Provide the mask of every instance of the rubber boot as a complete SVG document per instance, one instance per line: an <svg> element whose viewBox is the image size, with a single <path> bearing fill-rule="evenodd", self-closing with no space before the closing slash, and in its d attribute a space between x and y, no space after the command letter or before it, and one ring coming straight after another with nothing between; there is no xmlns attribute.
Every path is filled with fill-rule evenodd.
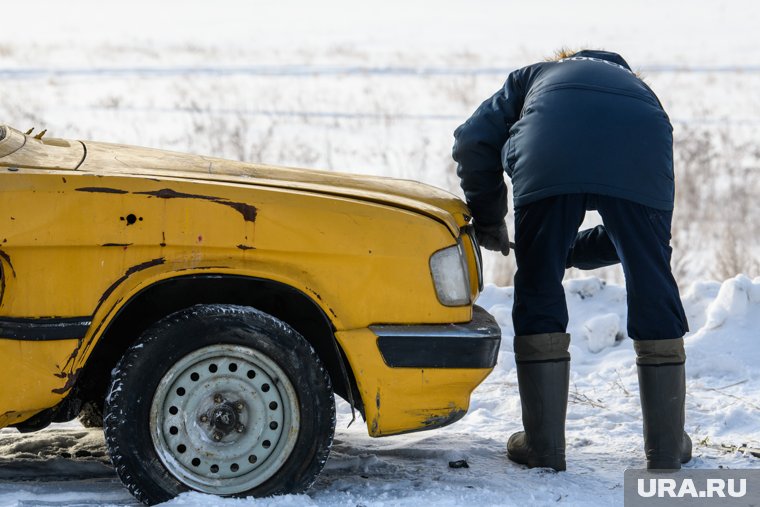
<svg viewBox="0 0 760 507"><path fill-rule="evenodd" d="M683 346L683 338L668 340L638 340L633 343L637 354L637 365L643 420L644 445L648 470L677 470L692 458L692 443L690 437L684 432L685 416L685 354Z"/></svg>
<svg viewBox="0 0 760 507"><path fill-rule="evenodd" d="M530 468L539 467L562 471L566 470L565 447L565 422L568 398L570 356L568 351L570 336L565 333L549 333L515 337L514 344L518 382L521 401L524 430L511 435L507 444L507 455L512 461L526 465Z"/></svg>

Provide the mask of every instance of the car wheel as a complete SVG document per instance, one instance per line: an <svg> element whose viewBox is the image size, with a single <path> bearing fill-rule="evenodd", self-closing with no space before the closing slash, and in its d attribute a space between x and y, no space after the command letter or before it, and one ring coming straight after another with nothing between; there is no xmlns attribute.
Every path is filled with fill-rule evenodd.
<svg viewBox="0 0 760 507"><path fill-rule="evenodd" d="M304 491L312 484L328 457L335 427L335 406L330 379L311 345L286 323L253 308L228 305L199 305L168 316L147 330L122 358L112 374L112 381L105 405L104 428L108 450L119 477L136 498L148 504L160 503L188 490L226 496L266 496Z"/></svg>

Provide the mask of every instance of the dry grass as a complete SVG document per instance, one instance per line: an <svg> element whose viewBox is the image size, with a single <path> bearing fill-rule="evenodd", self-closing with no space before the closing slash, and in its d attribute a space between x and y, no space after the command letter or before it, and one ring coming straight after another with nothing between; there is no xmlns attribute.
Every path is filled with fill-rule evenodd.
<svg viewBox="0 0 760 507"><path fill-rule="evenodd" d="M14 92L0 95L0 120L22 129L50 127L52 135L74 138L108 139L248 161L383 175L425 181L462 196L451 155L452 133L460 121L401 119L399 112L426 112L460 116L463 121L490 92L494 77L463 76L442 78L424 77L408 81L409 90L393 86L379 78L349 80L344 96L323 95L337 82L316 79L297 83L311 93L293 94L294 83L278 89L272 80L191 80L182 83L147 81L146 88L125 95L121 87L94 89L88 105L93 109L56 116L64 121L50 122L57 108L81 99L58 82L45 82L42 91L15 84ZM745 130L738 133L725 126L685 127L679 124L675 129L676 205L673 221L673 271L681 287L707 277L722 279L742 273L752 276L760 275L760 218L757 203L760 192L760 150ZM486 255L486 281L510 286L516 269L513 255L506 257ZM326 108L338 111L366 110L377 116L368 118L318 117L297 112ZM622 271L615 267L594 271L569 270L567 277L595 275L622 284ZM156 111L156 122L144 122L148 113L134 114L127 110L133 105L150 108L152 104L161 104L161 97L166 97L168 111ZM252 115L245 112L256 109L294 111L294 115ZM430 95L427 104L406 108L424 92ZM506 218L512 231L512 214ZM179 112L170 110L173 103Z"/></svg>
<svg viewBox="0 0 760 507"><path fill-rule="evenodd" d="M676 206L673 221L673 260L674 272L682 285L709 275L722 280L742 272L752 277L760 274L760 267L755 254L758 247L757 237L760 232L760 217L757 212L760 193L760 153L753 143L745 141L726 128L695 129L681 128L676 133L674 150L676 166Z"/></svg>

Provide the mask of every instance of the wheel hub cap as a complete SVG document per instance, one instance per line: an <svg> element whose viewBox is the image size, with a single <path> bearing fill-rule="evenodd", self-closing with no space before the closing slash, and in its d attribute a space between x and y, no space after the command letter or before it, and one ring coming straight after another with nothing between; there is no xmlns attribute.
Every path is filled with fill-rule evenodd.
<svg viewBox="0 0 760 507"><path fill-rule="evenodd" d="M245 347L224 344L202 348L182 358L167 371L156 390L151 408L151 431L158 456L172 475L185 484L200 491L216 494L233 494L250 490L274 475L290 454L295 444L300 423L297 396L291 383L273 360L255 350Z"/></svg>
<svg viewBox="0 0 760 507"><path fill-rule="evenodd" d="M235 407L232 403L226 402L217 406L212 409L212 415L209 419L211 420L211 426L223 434L226 435L235 430L242 427L239 423L239 421Z"/></svg>

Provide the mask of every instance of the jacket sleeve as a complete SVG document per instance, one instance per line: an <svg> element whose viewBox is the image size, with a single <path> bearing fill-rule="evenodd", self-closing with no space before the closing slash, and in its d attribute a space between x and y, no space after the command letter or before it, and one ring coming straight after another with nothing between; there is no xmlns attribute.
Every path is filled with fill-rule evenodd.
<svg viewBox="0 0 760 507"><path fill-rule="evenodd" d="M526 68L511 72L502 89L480 105L471 117L454 131L455 142L452 152L453 159L458 163L457 174L461 179L460 183L475 222L486 225L490 225L501 222L508 212L507 191L501 159L501 151L508 138L511 126L519 119L525 97L523 80Z"/></svg>

